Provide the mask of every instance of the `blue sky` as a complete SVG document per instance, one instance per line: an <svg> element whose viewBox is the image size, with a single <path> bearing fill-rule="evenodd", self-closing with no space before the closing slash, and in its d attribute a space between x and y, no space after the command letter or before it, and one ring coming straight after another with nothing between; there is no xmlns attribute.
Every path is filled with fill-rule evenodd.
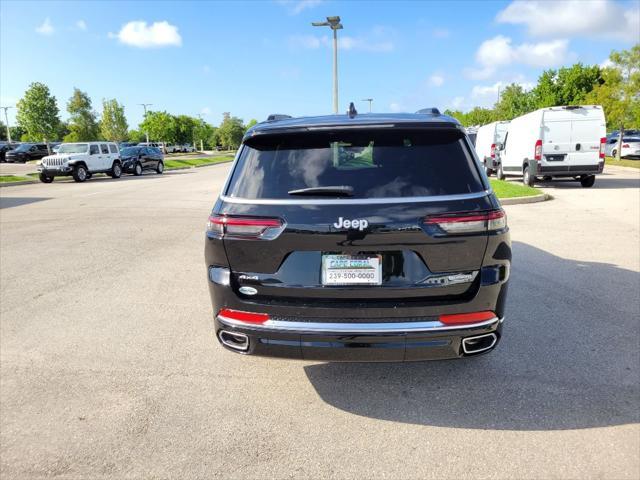
<svg viewBox="0 0 640 480"><path fill-rule="evenodd" d="M140 103L153 103L153 109L188 115L204 114L206 120L217 125L226 111L245 119L263 119L271 112L305 115L331 113L332 101L330 30L309 25L330 15L341 15L343 26L339 56L340 108L343 112L352 100L360 111L368 111L361 98L374 97L373 111L412 111L429 106L466 109L493 104L499 88L514 81L530 88L544 69L575 63L603 64L612 49L628 48L640 40L640 11L639 2L606 0L555 2L472 1L468 2L298 1L200 2L15 2L4 0L0 4L0 104L13 106L33 80L47 84L56 97L64 119L66 103L75 86L89 93L98 112L103 98L115 98L124 104L131 128L143 118ZM15 110L10 111L10 121L13 125Z"/></svg>

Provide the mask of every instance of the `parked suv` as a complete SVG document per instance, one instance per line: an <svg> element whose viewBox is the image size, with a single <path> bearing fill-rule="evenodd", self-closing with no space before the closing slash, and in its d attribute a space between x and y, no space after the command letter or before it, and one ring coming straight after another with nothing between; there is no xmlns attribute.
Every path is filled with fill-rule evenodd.
<svg viewBox="0 0 640 480"><path fill-rule="evenodd" d="M40 181L44 183L51 183L56 176L67 176L72 175L76 182L83 182L91 177L95 173L106 173L117 179L122 175L122 167L118 148L116 144L111 142L82 142L80 143L63 143L56 154L44 157L39 167Z"/></svg>
<svg viewBox="0 0 640 480"><path fill-rule="evenodd" d="M38 160L49 154L46 143L22 143L12 150L6 151L5 158L6 162L20 162L25 163L32 160Z"/></svg>
<svg viewBox="0 0 640 480"><path fill-rule="evenodd" d="M495 196L461 124L431 108L416 114L357 115L353 109L350 115L279 119L260 123L246 133L226 183L208 219L205 242L205 255L216 337L224 347L237 353L314 360L349 361L400 361L453 358L476 355L493 349L500 339L510 269L511 249L505 214Z"/></svg>
<svg viewBox="0 0 640 480"><path fill-rule="evenodd" d="M135 146L123 149L120 153L123 171L127 173L132 173L137 176L141 176L144 170L152 170L162 175L164 169L164 160L162 152L157 148L141 146Z"/></svg>

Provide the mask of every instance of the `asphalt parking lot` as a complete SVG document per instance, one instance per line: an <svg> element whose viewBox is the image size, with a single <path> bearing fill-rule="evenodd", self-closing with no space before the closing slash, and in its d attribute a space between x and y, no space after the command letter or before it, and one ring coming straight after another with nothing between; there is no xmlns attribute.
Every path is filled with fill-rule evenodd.
<svg viewBox="0 0 640 480"><path fill-rule="evenodd" d="M94 179L82 184L56 182L4 188L0 191L0 477L5 478L625 478L640 478L640 171L609 168L591 190L574 183L556 183L544 188L556 198L546 203L506 206L515 251L503 342L494 353L471 360L406 364L341 364L286 361L244 357L223 350L214 339L203 255L203 233L207 216L229 168L228 164L157 175Z"/></svg>

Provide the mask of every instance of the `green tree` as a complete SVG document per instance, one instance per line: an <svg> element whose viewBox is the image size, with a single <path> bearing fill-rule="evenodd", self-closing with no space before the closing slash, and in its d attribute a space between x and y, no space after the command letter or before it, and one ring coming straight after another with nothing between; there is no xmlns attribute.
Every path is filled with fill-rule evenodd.
<svg viewBox="0 0 640 480"><path fill-rule="evenodd" d="M129 130L128 135L128 139L130 142L139 143L144 142L146 139L146 133L140 130Z"/></svg>
<svg viewBox="0 0 640 480"><path fill-rule="evenodd" d="M249 130L251 128L257 124L259 122L255 119L251 119L246 125L245 127L245 131Z"/></svg>
<svg viewBox="0 0 640 480"><path fill-rule="evenodd" d="M7 129L5 124L1 119L0 122L0 140L6 141L7 140Z"/></svg>
<svg viewBox="0 0 640 480"><path fill-rule="evenodd" d="M598 85L603 82L601 68L597 65L585 66L581 63L577 63L570 67L563 67L556 71L552 69L546 71L539 77L537 85L531 92L535 109L553 106L568 105L575 105L584 104L587 95Z"/></svg>
<svg viewBox="0 0 640 480"><path fill-rule="evenodd" d="M13 141L20 141L24 138L25 141L28 140L26 130L22 127L17 125L9 128L12 140Z"/></svg>
<svg viewBox="0 0 640 480"><path fill-rule="evenodd" d="M531 92L526 92L522 86L517 84L510 84L502 92L499 100L494 107L495 113L495 118L501 120L510 120L529 112L535 109L534 99Z"/></svg>
<svg viewBox="0 0 640 480"><path fill-rule="evenodd" d="M100 125L100 131L103 138L110 141L120 142L126 139L128 135L128 126L124 111L124 106L118 103L116 99L105 100L103 102L103 110Z"/></svg>
<svg viewBox="0 0 640 480"><path fill-rule="evenodd" d="M209 142L213 132L213 127L209 124L203 120L199 119L199 121L195 124L193 132L194 140L198 146L201 142L205 146L210 146Z"/></svg>
<svg viewBox="0 0 640 480"><path fill-rule="evenodd" d="M178 115L173 118L173 120L175 131L175 142L179 144L190 144L194 142L194 130L199 120L186 115Z"/></svg>
<svg viewBox="0 0 640 480"><path fill-rule="evenodd" d="M611 52L610 59L612 65L603 70L603 81L592 90L585 99L589 103L598 104L603 106L608 125L619 128L621 132L626 128L640 128L640 44L636 44L629 50ZM621 150L618 145L617 152L618 159ZM620 143L622 138L621 134Z"/></svg>
<svg viewBox="0 0 640 480"><path fill-rule="evenodd" d="M90 98L87 93L75 88L74 91L67 104L67 110L70 115L69 124L70 133L64 137L64 142L72 142L98 140L99 128L95 113L92 109L92 103Z"/></svg>
<svg viewBox="0 0 640 480"><path fill-rule="evenodd" d="M66 139L71 132L70 128L69 123L65 121L61 121L58 125L58 127L56 130L55 140L64 141L68 141Z"/></svg>
<svg viewBox="0 0 640 480"><path fill-rule="evenodd" d="M26 132L26 136L29 140L36 141L43 141L47 142L55 137L60 121L58 108L56 98L52 96L48 87L42 83L33 82L26 91L23 98L18 101L16 117L19 126L23 128Z"/></svg>
<svg viewBox="0 0 640 480"><path fill-rule="evenodd" d="M222 146L232 149L237 148L240 144L244 135L245 129L242 120L236 117L226 116L217 131L219 142Z"/></svg>
<svg viewBox="0 0 640 480"><path fill-rule="evenodd" d="M139 126L139 129L144 132L148 132L150 140L171 143L176 143L178 138L175 117L164 111L161 112L149 111L143 121Z"/></svg>

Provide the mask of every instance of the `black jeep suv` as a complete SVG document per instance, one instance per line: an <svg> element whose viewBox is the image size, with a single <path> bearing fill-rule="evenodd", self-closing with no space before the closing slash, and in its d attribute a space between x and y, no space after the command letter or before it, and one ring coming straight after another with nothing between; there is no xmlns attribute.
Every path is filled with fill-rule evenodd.
<svg viewBox="0 0 640 480"><path fill-rule="evenodd" d="M510 269L511 249L505 214L489 185L463 127L455 120L430 108L414 114L378 114L292 118L279 115L252 128L246 133L224 189L212 210L206 232L205 255L216 337L226 348L239 353L316 360L373 361L400 361L456 358L491 351L500 339Z"/></svg>

